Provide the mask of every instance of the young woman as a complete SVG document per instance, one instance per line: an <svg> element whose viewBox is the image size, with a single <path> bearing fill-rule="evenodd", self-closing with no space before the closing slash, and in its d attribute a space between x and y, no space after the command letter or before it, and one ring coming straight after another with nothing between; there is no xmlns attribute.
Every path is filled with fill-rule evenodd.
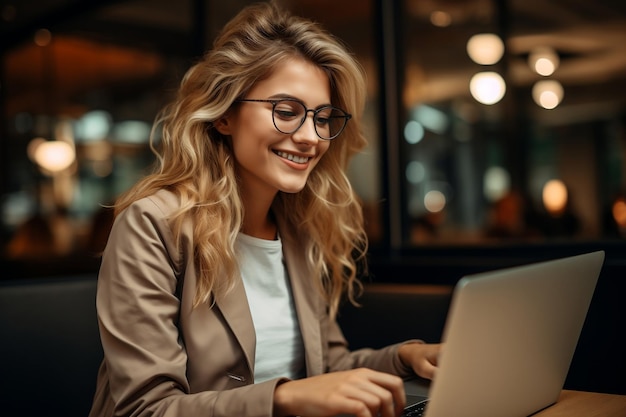
<svg viewBox="0 0 626 417"><path fill-rule="evenodd" d="M157 169L117 200L115 221L103 257L98 284L97 307L105 357L100 370L91 416L318 416L350 414L362 417L399 415L405 402L401 377L415 373L430 379L435 371L439 346L410 341L378 350L366 349L351 352L334 318L344 297L353 300L359 289L357 270L367 248L360 208L344 172L349 159L366 144L359 128L365 89L363 71L338 41L311 22L289 15L271 2L245 8L223 29L212 50L185 75L175 101L165 109L156 125L160 127Z"/></svg>

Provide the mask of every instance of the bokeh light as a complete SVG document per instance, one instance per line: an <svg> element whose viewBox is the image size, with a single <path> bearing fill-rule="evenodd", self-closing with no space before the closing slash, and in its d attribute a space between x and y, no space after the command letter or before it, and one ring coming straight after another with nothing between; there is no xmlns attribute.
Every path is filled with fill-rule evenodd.
<svg viewBox="0 0 626 417"><path fill-rule="evenodd" d="M76 134L77 140L86 141L95 141L104 139L108 135L112 125L112 117L108 112L100 110L94 110L84 114L77 123L77 132Z"/></svg>
<svg viewBox="0 0 626 417"><path fill-rule="evenodd" d="M549 76L553 74L559 66L560 60L558 55L552 48L546 47L540 47L534 49L529 55L528 60L529 66L538 74L544 76Z"/></svg>
<svg viewBox="0 0 626 417"><path fill-rule="evenodd" d="M486 170L483 180L483 192L486 199L491 202L494 202L500 199L510 191L511 180L508 171L502 167L494 166Z"/></svg>
<svg viewBox="0 0 626 417"><path fill-rule="evenodd" d="M43 171L54 174L62 171L70 167L76 158L75 150L69 143L62 141L42 141L34 148L33 156L36 163L41 167Z"/></svg>
<svg viewBox="0 0 626 417"><path fill-rule="evenodd" d="M41 47L49 45L52 39L52 35L50 31L47 29L40 29L35 32L35 34L33 40L36 45Z"/></svg>
<svg viewBox="0 0 626 417"><path fill-rule="evenodd" d="M620 229L626 229L626 198L621 197L616 199L613 204L611 209L613 217L616 223Z"/></svg>
<svg viewBox="0 0 626 417"><path fill-rule="evenodd" d="M426 174L426 170L423 163L416 161L412 161L407 164L405 174L408 181L413 184L418 184L425 180Z"/></svg>
<svg viewBox="0 0 626 417"><path fill-rule="evenodd" d="M498 73L490 71L476 73L470 80L470 91L472 96L479 102L486 105L491 105L500 101L504 96L506 89L506 85L503 78Z"/></svg>
<svg viewBox="0 0 626 417"><path fill-rule="evenodd" d="M549 181L544 185L542 193L542 198L544 206L549 213L554 214L559 214L564 211L568 201L568 194L566 186L562 181L555 179Z"/></svg>
<svg viewBox="0 0 626 417"><path fill-rule="evenodd" d="M446 205L446 197L441 191L437 190L431 190L426 193L424 197L424 206L426 210L432 213L437 213L443 211Z"/></svg>
<svg viewBox="0 0 626 417"><path fill-rule="evenodd" d="M561 84L555 80L543 80L535 83L532 90L532 95L534 102L545 109L555 109L561 102L564 95L564 90Z"/></svg>
<svg viewBox="0 0 626 417"><path fill-rule="evenodd" d="M452 19L451 15L447 12L439 10L431 12L430 19L431 23L435 26L440 27L448 27L452 23Z"/></svg>
<svg viewBox="0 0 626 417"><path fill-rule="evenodd" d="M466 45L466 50L470 58L476 63L483 65L492 65L498 62L502 57L504 53L504 44L500 37L492 33L483 33L474 35L469 39Z"/></svg>

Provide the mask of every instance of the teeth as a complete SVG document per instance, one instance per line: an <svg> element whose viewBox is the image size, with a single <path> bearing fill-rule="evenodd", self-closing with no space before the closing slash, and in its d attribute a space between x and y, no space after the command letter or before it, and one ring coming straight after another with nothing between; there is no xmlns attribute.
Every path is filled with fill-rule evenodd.
<svg viewBox="0 0 626 417"><path fill-rule="evenodd" d="M310 159L307 157L302 157L280 151L277 151L276 154L283 158L284 158L297 163L305 163Z"/></svg>

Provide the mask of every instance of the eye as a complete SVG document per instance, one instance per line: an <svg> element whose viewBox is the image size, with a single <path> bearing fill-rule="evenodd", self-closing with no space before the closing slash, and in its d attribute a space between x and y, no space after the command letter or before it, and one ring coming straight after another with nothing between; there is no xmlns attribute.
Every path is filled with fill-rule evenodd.
<svg viewBox="0 0 626 417"><path fill-rule="evenodd" d="M292 120L301 118L303 112L302 107L299 103L291 101L281 101L276 104L274 110L275 116L283 120Z"/></svg>
<svg viewBox="0 0 626 417"><path fill-rule="evenodd" d="M330 120L329 118L321 117L323 116L318 116L317 118L316 116L316 121L317 125L322 126L326 126L329 124Z"/></svg>
<svg viewBox="0 0 626 417"><path fill-rule="evenodd" d="M317 113L316 112L315 120L316 124L320 126L327 126L330 122L332 115L331 109L327 108L322 108L324 109L319 109Z"/></svg>

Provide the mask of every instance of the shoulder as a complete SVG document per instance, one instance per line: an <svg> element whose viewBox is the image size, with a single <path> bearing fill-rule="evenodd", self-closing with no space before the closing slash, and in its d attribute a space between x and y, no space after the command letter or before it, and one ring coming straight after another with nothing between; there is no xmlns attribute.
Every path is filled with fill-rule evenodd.
<svg viewBox="0 0 626 417"><path fill-rule="evenodd" d="M180 206L180 198L174 193L167 190L160 190L152 194L136 200L126 207L121 210L116 216L115 223L138 222L161 223L166 224L174 217Z"/></svg>
<svg viewBox="0 0 626 417"><path fill-rule="evenodd" d="M162 189L151 195L140 199L134 202L125 210L122 213L129 211L134 212L142 212L160 214L164 217L169 218L177 211L180 206L180 199L176 194L168 190Z"/></svg>
<svg viewBox="0 0 626 417"><path fill-rule="evenodd" d="M170 221L178 209L179 205L179 199L173 192L165 190L161 190L153 194L135 201L119 213L116 217L114 224L114 229L124 229L125 233L134 232L142 234L151 233L155 232L164 237L169 238L171 234L171 223Z"/></svg>
<svg viewBox="0 0 626 417"><path fill-rule="evenodd" d="M111 231L107 248L110 252L114 247L117 252L125 252L132 253L140 251L154 255L160 251L167 255L177 266L182 262L180 247L181 240L186 241L187 236L184 231L179 234L173 229L172 219L179 207L179 198L170 191L162 190L151 195L137 200L120 212L116 218Z"/></svg>

